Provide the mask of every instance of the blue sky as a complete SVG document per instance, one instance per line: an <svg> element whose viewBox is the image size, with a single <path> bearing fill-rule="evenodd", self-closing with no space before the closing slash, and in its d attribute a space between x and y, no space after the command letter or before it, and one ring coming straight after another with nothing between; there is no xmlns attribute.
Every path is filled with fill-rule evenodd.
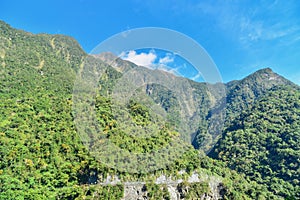
<svg viewBox="0 0 300 200"><path fill-rule="evenodd" d="M276 72L299 84L300 84L300 3L296 1L270 0L254 1L250 0L204 1L188 0L184 1L176 0L112 0L108 1L84 0L62 1L55 0L49 1L12 1L0 1L0 19L5 21L14 27L36 33L48 33L69 35L77 39L86 52L90 52L98 44L109 37L120 32L135 28L146 27L161 27L176 30L192 38L205 48L217 66L225 82L234 79L240 79L260 68L270 67Z"/></svg>

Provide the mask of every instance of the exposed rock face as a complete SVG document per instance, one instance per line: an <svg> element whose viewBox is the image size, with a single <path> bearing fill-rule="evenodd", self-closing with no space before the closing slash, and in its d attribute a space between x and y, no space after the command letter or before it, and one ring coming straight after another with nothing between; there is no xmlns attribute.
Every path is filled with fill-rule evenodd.
<svg viewBox="0 0 300 200"><path fill-rule="evenodd" d="M199 197L198 195L197 199L205 200L203 199L214 200L223 199L223 197L225 190L222 183L220 179L216 177L210 177L203 175L199 176L197 173L193 173L188 179L187 183L199 183L204 182L208 183L209 189L209 193L204 193ZM161 185L161 187L166 186L169 193L170 200L184 200L191 199L187 195L189 192L189 186L184 186L182 179L178 180L172 181L164 176L162 176L157 179L156 184ZM124 184L124 195L123 200L144 200L149 199L147 189L145 183L139 182L128 182Z"/></svg>
<svg viewBox="0 0 300 200"><path fill-rule="evenodd" d="M145 185L125 185L124 188L124 200L141 200L148 199L147 196L147 192L145 188Z"/></svg>
<svg viewBox="0 0 300 200"><path fill-rule="evenodd" d="M149 199L147 189L146 191L145 185L125 185L124 187L125 191L124 192L124 196L123 200L145 200ZM210 187L211 191L209 194L204 193L200 198L202 200L207 200L205 199L211 200L215 200L222 199L223 193L223 187L222 183L217 183L219 184L210 184L213 188ZM185 196L187 192L186 188L182 188L177 185L168 185L167 188L170 196L170 200L186 200Z"/></svg>

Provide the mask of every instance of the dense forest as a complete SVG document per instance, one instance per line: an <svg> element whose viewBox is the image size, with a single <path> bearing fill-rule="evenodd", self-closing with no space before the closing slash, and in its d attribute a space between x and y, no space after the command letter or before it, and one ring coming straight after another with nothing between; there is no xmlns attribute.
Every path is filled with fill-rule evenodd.
<svg viewBox="0 0 300 200"><path fill-rule="evenodd" d="M111 55L93 56L86 54L75 40L64 35L33 34L13 28L0 20L0 182L0 199L123 199L126 182L146 182L145 187L149 199L171 199L166 186L153 183L156 178L162 175L184 180L177 187L183 199L199 199L205 196L210 197L213 193L210 182L206 181L191 183L186 180L195 171L203 176L216 177L221 180L219 195L222 199L299 199L300 127L299 123L300 109L300 92L299 87L268 69L261 70L240 81L235 81L224 84L216 84L198 83L175 76L176 81L189 84L191 91L186 95L181 89L177 95L169 89L158 84L147 84L137 89L133 97L124 103L116 101L112 94L118 80L122 78L125 72L139 68L143 74L155 73L137 66L132 63L115 58ZM82 140L75 120L86 121L86 116L76 117L75 103L81 103L79 99L74 99L74 81L82 75L82 64L87 57L104 71L96 85L95 97L92 101L98 132L91 132L94 142ZM136 165L139 173L130 173L114 166L114 160L119 159L120 151L134 154L146 154L163 148L172 149L161 161L160 169L152 168L151 158L146 161L150 164L139 165L139 161L128 166L126 161L121 161L124 170ZM93 153L108 139L119 151L109 149L112 153L111 161L105 162ZM153 133L150 138L133 137L131 133L141 127ZM120 178L119 184L102 184L110 176ZM160 109L167 115L163 118L151 110L156 105L160 105ZM226 98L213 91L220 91L226 88ZM126 123L117 116L124 116L132 121ZM187 96L191 99L182 99L177 96ZM184 109L188 104L190 115ZM184 169L186 174L178 173Z"/></svg>
<svg viewBox="0 0 300 200"><path fill-rule="evenodd" d="M273 193L281 195L285 197L293 196L299 198L300 194L299 182L300 178L299 168L300 162L299 158L300 154L299 144L300 136L300 89L293 87L283 86L273 88L262 97L255 101L251 108L243 111L231 124L225 131L222 138L211 153L211 156L221 160L229 166L234 169L245 174L252 179L260 183L266 184Z"/></svg>

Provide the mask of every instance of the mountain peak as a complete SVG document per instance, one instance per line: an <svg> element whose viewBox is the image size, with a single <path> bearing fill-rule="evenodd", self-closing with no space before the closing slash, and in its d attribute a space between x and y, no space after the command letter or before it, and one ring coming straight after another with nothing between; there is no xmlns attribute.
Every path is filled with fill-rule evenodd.
<svg viewBox="0 0 300 200"><path fill-rule="evenodd" d="M232 109L243 110L247 108L259 97L264 94L269 90L274 87L285 85L295 85L290 81L288 80L274 72L273 72L271 68L265 68L257 71L253 73L241 80L237 81L232 81L226 84L228 93L227 96L227 101Z"/></svg>
<svg viewBox="0 0 300 200"><path fill-rule="evenodd" d="M259 72L263 72L274 73L272 69L269 67L265 67L267 68L264 68L256 71Z"/></svg>
<svg viewBox="0 0 300 200"><path fill-rule="evenodd" d="M241 80L241 82L247 83L251 83L262 84L266 86L268 87L266 88L270 88L270 86L280 85L285 84L291 85L292 83L292 82L283 77L276 73L270 68L263 68L253 73Z"/></svg>
<svg viewBox="0 0 300 200"><path fill-rule="evenodd" d="M268 77L266 76L279 76L279 75L275 73L272 69L268 67L269 68L265 68L258 70L252 74L256 74L261 75Z"/></svg>

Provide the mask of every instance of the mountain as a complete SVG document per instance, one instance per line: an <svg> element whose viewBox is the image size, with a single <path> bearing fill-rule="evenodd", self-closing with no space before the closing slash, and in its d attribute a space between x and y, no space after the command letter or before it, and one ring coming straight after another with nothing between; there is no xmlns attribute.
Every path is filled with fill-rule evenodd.
<svg viewBox="0 0 300 200"><path fill-rule="evenodd" d="M295 84L281 76L275 73L269 68L259 70L254 73L239 81L233 81L226 84L227 88L227 109L226 113L228 120L226 121L230 121L238 114L243 110L249 108L257 98L266 93L270 89L275 86L284 85L295 85Z"/></svg>
<svg viewBox="0 0 300 200"><path fill-rule="evenodd" d="M300 87L281 76L273 72L269 67L258 71L239 81L235 81L227 83L226 118L222 136L209 154L213 158L218 159L226 163L228 167L245 174L253 180L268 185L271 191L286 198L293 197L300 198L299 187L299 159L300 157L298 144L295 145L299 139L299 97Z"/></svg>
<svg viewBox="0 0 300 200"><path fill-rule="evenodd" d="M229 167L243 173L251 179L263 184L268 185L270 191L285 198L295 197L299 198L299 189L298 185L299 171L297 171L299 164L299 156L298 152L299 146L294 144L298 139L298 125L294 124L291 126L295 129L285 129L291 125L286 122L278 123L279 118L288 118L289 115L296 117L293 122L298 123L297 116L300 114L294 110L298 104L299 98L296 94L291 100L284 96L285 93L294 94L299 91L299 87L290 81L272 71L270 68L265 68L254 73L239 81L233 81L225 84L226 90L226 101L222 101L219 97L216 104L213 104L208 94L207 84L191 82L192 88L197 88L201 96L197 98L193 97L194 103L199 109L208 108L205 112L197 113L195 109L194 111L198 117L196 121L200 127L196 133L193 145L197 148L208 150L214 145L213 138L217 144L210 153L209 156L222 161ZM274 147L272 143L267 140L266 143L264 134L259 132L257 123L258 121L264 124L268 122L271 127L277 127L277 133L284 134L293 140L288 143L278 144ZM275 115L271 112L269 107L261 109L270 112L267 116L272 117L274 121L265 119L266 114L258 117L248 116L261 111L256 107L261 100L274 102L274 98L278 98L280 95L281 101L277 102L277 109L285 104L294 111L290 112L285 111L280 115ZM172 98L176 99L175 95L170 97L172 91L166 92L159 85L151 85L151 94L147 93L147 89L143 90L154 100L161 99L156 103L163 105L165 98L168 103L167 111L173 107L177 107L180 102L176 102L170 105L170 102L174 102ZM232 134L233 130L235 134L240 129L246 132L249 128L250 131L257 133L255 141L264 141L263 144L253 143L247 138L247 134L242 135ZM219 127L213 127L212 118L223 118L224 122L223 130L220 130L222 134L213 135ZM252 127L242 127L235 125L238 123L243 123L246 117L250 117L251 121ZM236 153L237 150L242 151L234 146L242 145L246 150L254 148L258 151L241 152ZM274 149L270 152L265 152L261 159L257 154L263 149ZM280 151L289 152L282 155L281 159L274 159ZM278 137L271 134L272 130L267 129L265 134L272 135L269 137ZM272 175L266 173L266 169L273 172ZM281 150L281 145L286 146L287 149ZM201 103L194 99L204 99ZM276 114L283 110L276 110ZM229 139L227 134L234 138ZM282 141L282 138L278 138L277 141ZM250 156L245 160L245 155ZM279 186L285 183L285 187ZM123 65L120 61L118 65ZM145 87L149 89L149 84ZM276 90L277 97L274 96ZM207 101L207 105L202 103ZM239 143L243 140L243 144Z"/></svg>
<svg viewBox="0 0 300 200"><path fill-rule="evenodd" d="M291 135L289 131L296 131L297 111L277 113L284 119L291 113L295 117L281 123L276 140L272 148L282 154L277 163L283 162L282 167L278 169L269 162L259 159L255 160L256 164L276 172L276 176L265 175L252 165L248 169L261 174L266 180L257 179L250 173L235 168L235 164L219 156L224 147L228 133L238 127L239 119L252 119L251 113L259 112L259 102L264 98L272 98L267 95L281 85L291 88L297 88L292 83L268 69L261 70L240 81L236 81L225 84L199 83L161 71L148 69L120 59L109 53L98 55L87 55L73 38L61 35L33 34L12 28L4 22L0 21L0 199L121 199L138 193L149 199L171 199L176 195L186 199L216 198L229 199L280 199L284 197L297 196L296 180L299 175L294 159L288 160L287 155L293 155L297 160L297 135ZM126 152L135 155L143 154L150 155L154 150L171 149L157 163L151 159L126 161L121 155L127 156ZM278 102L275 110L285 103L290 110L298 105L290 95ZM275 193L274 186L268 177L277 177L283 184L287 183L286 189ZM138 134L140 130L152 133L151 137L137 137L133 132ZM190 145L191 139L195 147L211 152L212 159ZM103 148L107 139L112 143L114 148ZM106 162L98 157L110 152ZM160 181L162 177L170 177L171 183ZM121 162L121 167L113 167L115 160ZM284 148L280 146L280 139L285 140ZM257 148L270 148L257 143ZM291 91L296 89L278 89L278 91ZM87 108L87 114L77 115ZM152 164L159 164L160 168L154 169ZM259 140L263 141L264 134L259 134ZM99 75L99 80L93 82L95 75ZM258 114L257 120L262 119L262 114ZM193 182L195 174L200 177ZM285 127L288 121L293 125ZM287 132L283 136L281 130ZM139 171L133 173L133 168ZM214 142L218 142L214 149ZM290 170L283 173L283 169Z"/></svg>
<svg viewBox="0 0 300 200"><path fill-rule="evenodd" d="M111 66L119 72L126 72L132 69L138 67L134 63L120 59L119 57L109 52L105 52L97 55L92 55L97 58L98 58L104 62Z"/></svg>
<svg viewBox="0 0 300 200"><path fill-rule="evenodd" d="M286 85L274 87L263 95L254 101L253 105L239 114L231 123L224 132L222 137L209 155L212 157L223 161L231 168L245 174L252 179L269 186L270 191L286 198L291 197L300 198L300 190L299 185L300 175L299 171L300 161L300 150L299 146L300 134L300 88L289 86Z"/></svg>

